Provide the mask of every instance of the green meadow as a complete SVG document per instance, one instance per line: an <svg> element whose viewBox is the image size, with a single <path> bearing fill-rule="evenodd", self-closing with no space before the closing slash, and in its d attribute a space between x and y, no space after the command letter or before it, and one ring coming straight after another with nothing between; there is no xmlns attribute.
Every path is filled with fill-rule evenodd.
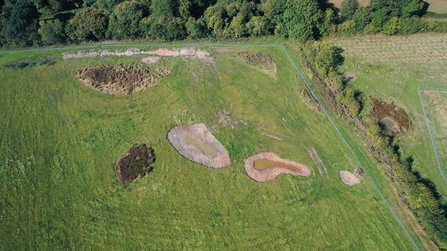
<svg viewBox="0 0 447 251"><path fill-rule="evenodd" d="M428 125L434 144L437 156L441 170L445 174L447 167L446 162L447 164L447 87L442 89L426 89L421 91L421 97L426 113L426 117Z"/></svg>
<svg viewBox="0 0 447 251"><path fill-rule="evenodd" d="M306 87L280 46L272 47L229 47L219 51L216 47L200 47L211 53L214 62L204 62L197 58L163 58L153 66L140 65L139 61L143 56L119 57L115 56L62 60L62 50L3 52L0 56L0 113L0 249L9 250L232 250L415 250L414 246L378 193L371 180L365 177L360 185L349 187L343 184L338 175L339 170L353 171L360 166L324 114L306 105L301 94ZM133 64L137 67L173 66L173 72L154 87L129 95L108 95L89 88L74 78L78 69L107 64ZM173 126L205 123L228 151L232 161L229 167L213 169L185 160L169 143L165 136ZM274 152L281 157L305 164L313 170L309 178L281 175L266 183L257 183L246 175L243 164L245 158L264 151ZM141 142L153 147L156 159L153 171L138 181L127 183L117 181L114 168L117 161L133 145ZM420 108L416 102L416 82L395 76L407 84L400 88L390 80L384 99L398 98L410 95L399 103L417 118ZM385 175L374 168L375 162L361 150L356 150L364 163L419 247L423 246L396 207L391 195L391 186ZM254 51L266 53L275 59L277 69L276 78L244 63L236 54L240 51ZM385 66L370 66L374 73L357 74L361 87L379 90L384 85L365 83L367 79L389 69ZM327 170L322 173L307 152L314 148ZM410 134L429 146L423 126L415 123L417 130ZM4 66L17 64L24 61L38 63L19 69ZM412 154L419 145L409 143L415 139L407 137L408 153ZM346 67L366 71L362 65L357 65L349 58ZM430 151L428 147L418 162L429 159ZM361 142L351 140L352 147L361 149ZM55 64L41 63L50 60ZM300 54L293 52L294 59ZM418 76L409 75L410 80Z"/></svg>

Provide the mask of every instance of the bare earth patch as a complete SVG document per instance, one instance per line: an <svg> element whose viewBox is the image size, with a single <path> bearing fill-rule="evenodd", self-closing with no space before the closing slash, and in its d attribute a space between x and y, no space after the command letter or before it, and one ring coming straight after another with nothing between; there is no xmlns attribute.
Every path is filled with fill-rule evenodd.
<svg viewBox="0 0 447 251"><path fill-rule="evenodd" d="M283 159L271 152L267 152L259 154L250 157L245 160L244 167L246 172L248 176L258 182L265 182L270 180L274 178L280 174L288 174L296 176L301 176L308 177L310 174L310 168L304 165L287 159ZM261 165L257 166L258 161L262 161Z"/></svg>
<svg viewBox="0 0 447 251"><path fill-rule="evenodd" d="M346 71L348 72L344 72L344 77L347 82L350 82L356 80L357 78L354 73L350 72Z"/></svg>
<svg viewBox="0 0 447 251"><path fill-rule="evenodd" d="M145 144L133 146L126 154L126 155L119 160L115 167L116 175L118 180L124 182L128 182L136 180L144 176L152 169L152 165L155 160L153 149L151 147L147 147Z"/></svg>
<svg viewBox="0 0 447 251"><path fill-rule="evenodd" d="M353 186L359 184L360 184L360 180L357 176L350 172L345 170L341 170L340 172L339 170L339 175L343 183L349 186Z"/></svg>
<svg viewBox="0 0 447 251"><path fill-rule="evenodd" d="M206 126L202 123L184 127L180 126L172 128L169 132L167 137L172 146L184 157L194 162L213 168L219 168L227 166L230 164L230 158L226 149L210 132Z"/></svg>
<svg viewBox="0 0 447 251"><path fill-rule="evenodd" d="M151 56L149 57L145 57L140 60L141 63L146 64L153 64L159 61L160 57L155 56Z"/></svg>
<svg viewBox="0 0 447 251"><path fill-rule="evenodd" d="M166 48L161 48L156 50L148 51L142 51L136 47L132 49L128 49L124 51L120 51L118 50L114 51L102 50L85 52L87 51L79 51L76 53L67 53L63 54L63 59L64 61L69 59L76 58L94 57L113 56L122 56L145 55L155 55L165 57L195 57L207 62L213 61L213 59L208 52L203 50L192 48L184 48L174 49L170 50Z"/></svg>
<svg viewBox="0 0 447 251"><path fill-rule="evenodd" d="M372 107L371 111L370 116L374 118L384 132L393 135L397 134L399 132L406 132L410 127L411 123L408 115L403 109L398 107L393 103L386 103L382 101L377 99L373 99Z"/></svg>
<svg viewBox="0 0 447 251"><path fill-rule="evenodd" d="M78 80L79 80L87 86L98 91L109 94L129 94L143 90L158 84L161 78L168 75L172 72L172 68L157 68L152 70L150 69L140 69L133 66L125 66L121 65L117 66L111 66L107 65L105 66L100 66L79 70L75 74Z"/></svg>

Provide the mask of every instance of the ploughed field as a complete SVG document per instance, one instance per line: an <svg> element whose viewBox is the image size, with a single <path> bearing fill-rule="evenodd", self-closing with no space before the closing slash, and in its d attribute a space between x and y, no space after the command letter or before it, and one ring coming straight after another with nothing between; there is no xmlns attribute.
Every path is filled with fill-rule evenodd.
<svg viewBox="0 0 447 251"><path fill-rule="evenodd" d="M281 47L234 47L220 48L202 47L209 55L205 58L191 55L164 57L149 65L140 63L144 55L62 58L63 51L50 51L3 52L0 56L0 87L2 91L0 129L0 245L7 250L117 249L164 250L190 249L201 250L405 250L414 249L412 244L368 179L353 187L348 187L341 182L338 172L342 170L354 171L359 166L324 115L301 100L304 86ZM169 143L166 135L174 126L185 126L203 122L228 151L232 163L227 167L216 169L206 167L183 158ZM243 160L260 152L274 152L282 158L301 163L312 169L309 177L281 175L265 183L258 183L246 175ZM79 80L80 72L114 66L117 72L132 68L132 74L145 73L144 78L132 77L136 81L154 75L158 79L145 85L133 84L137 89L112 88L115 77L109 77L108 90L120 90L119 95ZM132 146L146 144L154 154L150 172L134 181L124 183L118 180L115 170L118 161ZM268 55L267 66L247 62L246 52L257 52L249 55ZM191 137L186 139L207 155L214 156L215 150ZM390 188L382 174L374 177L384 191ZM374 166L369 158L361 157L368 167ZM325 172L318 171L323 162ZM158 69L170 69L160 74Z"/></svg>

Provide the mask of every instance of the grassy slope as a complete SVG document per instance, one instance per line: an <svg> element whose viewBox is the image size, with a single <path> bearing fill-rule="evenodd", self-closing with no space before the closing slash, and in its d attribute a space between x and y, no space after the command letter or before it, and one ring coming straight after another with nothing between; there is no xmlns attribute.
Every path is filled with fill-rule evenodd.
<svg viewBox="0 0 447 251"><path fill-rule="evenodd" d="M397 250L412 249L411 244L378 196L368 179L360 186L348 188L339 181L337 171L343 169L353 170L357 165L324 116L315 113L300 101L296 90L303 87L280 48L264 48L277 61L279 72L277 81L244 65L230 53L215 54L216 66L205 65L195 58L186 63L179 59L173 59L165 62L176 65L173 74L156 87L130 96L111 96L96 92L77 82L72 75L76 69L90 65L135 60L139 58L99 58L62 61L60 53L52 54L58 61L54 66L38 66L21 70L0 69L0 85L2 89L0 131L0 223L0 245L6 249L176 249L311 249L360 250L364 249ZM179 156L166 139L166 133L173 125L202 122L219 131L215 135L229 150L233 163L227 168L214 170L190 162ZM243 169L243 158L261 151L274 151L282 157L305 163L313 168L311 178L280 176L267 183L259 184L247 177ZM115 161L135 143L146 143L154 147L157 159L154 171L139 181L126 185L116 182L114 167ZM314 146L329 170L329 177L320 176L305 150ZM232 120L243 120L247 125L240 123L234 128L218 124L218 112L223 109L229 110ZM0 58L0 65L18 60L22 57L38 56L39 52L17 53L3 54ZM280 142L262 135L260 127L279 134L284 140Z"/></svg>
<svg viewBox="0 0 447 251"><path fill-rule="evenodd" d="M398 106L404 108L407 113L411 116L412 122L412 129L404 136L398 139L398 143L403 146L404 156L413 156L415 159L415 169L421 171L422 175L435 182L442 194L447 195L447 184L440 175L433 156L433 151L430 141L417 91L419 85L423 85L437 87L446 87L445 78L446 76L445 71L447 64L446 60L438 60L437 54L432 56L433 61L440 61L438 62L428 62L426 61L418 63L405 62L401 59L407 59L406 55L411 55L414 48L400 44L400 51L398 55L388 62L382 62L374 61L373 58L355 56L353 52L358 48L381 47L385 54L388 47L393 43L393 39L384 37L382 45L375 39L374 44L370 44L365 40L356 46L344 47L349 55L346 58L344 70L352 72L358 77L353 84L368 96L380 98L387 102L394 102ZM421 43L435 37L439 37L439 34L425 34L424 36L418 35L408 38L412 41L417 37ZM395 38L400 41L403 38ZM436 47L430 49L436 51ZM362 54L365 55L365 48ZM363 114L367 118L367 114ZM442 53L439 56L443 57Z"/></svg>
<svg viewBox="0 0 447 251"><path fill-rule="evenodd" d="M425 90L421 92L421 94L425 108L427 117L432 135L436 148L441 167L445 174L447 167L447 113L447 89L442 90Z"/></svg>

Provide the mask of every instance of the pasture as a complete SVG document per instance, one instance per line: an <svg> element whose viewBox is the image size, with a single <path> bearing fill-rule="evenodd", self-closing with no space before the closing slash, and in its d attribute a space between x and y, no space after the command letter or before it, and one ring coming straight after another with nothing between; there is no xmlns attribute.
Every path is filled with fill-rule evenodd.
<svg viewBox="0 0 447 251"><path fill-rule="evenodd" d="M436 159L438 163L440 170L443 174L444 178L447 167L445 163L447 163L447 88L441 89L436 89L424 88L420 91L421 101L425 111L427 125L429 132L433 145L434 150Z"/></svg>
<svg viewBox="0 0 447 251"><path fill-rule="evenodd" d="M138 68L150 67L139 63L143 55L62 59L63 50L4 52L0 56L0 87L2 91L0 129L0 245L7 250L41 249L48 250L76 249L115 250L129 249L152 250L323 250L415 250L414 245L382 199L370 179L365 177L359 185L348 187L342 183L337 173L341 170L353 171L360 166L324 114L306 105L301 94L305 87L281 47L218 47L202 46L201 50L207 51L212 59L205 61L195 57L164 57L152 66L172 67L172 72L151 88L130 94L105 94L83 84L75 76L79 69L108 65L131 65ZM232 160L229 168L211 169L184 159L175 151L165 137L173 126L205 123L228 151ZM305 164L312 169L309 178L281 175L266 183L257 183L247 176L243 167L245 158L264 151L274 152L281 157ZM155 163L152 171L140 180L129 183L118 182L114 169L117 161L132 145L144 143L154 148ZM394 201L391 184L383 173L373 167L377 165L361 148L361 142L349 141L388 201L418 247L422 244ZM274 76L248 64L236 55L246 51L261 52L272 57L277 69ZM355 60L347 58L347 66L357 70ZM358 73L358 81L369 77ZM126 47L109 47L110 51ZM423 139L427 136L414 133ZM299 56L290 50L294 58Z"/></svg>
<svg viewBox="0 0 447 251"><path fill-rule="evenodd" d="M413 167L423 176L433 181L441 194L447 195L447 183L440 174L435 158L418 93L419 86L440 87L447 87L446 78L447 59L444 55L447 51L445 44L447 38L446 34L434 34L429 33L398 37L378 36L367 36L353 37L351 40L344 38L331 42L343 48L346 59L342 70L353 73L357 78L352 84L367 96L377 98L389 103L393 102L398 107L403 109L410 115L411 125L409 131L394 140L403 148L403 155L414 158ZM369 112L372 105L368 102L362 115L366 121L370 119Z"/></svg>

